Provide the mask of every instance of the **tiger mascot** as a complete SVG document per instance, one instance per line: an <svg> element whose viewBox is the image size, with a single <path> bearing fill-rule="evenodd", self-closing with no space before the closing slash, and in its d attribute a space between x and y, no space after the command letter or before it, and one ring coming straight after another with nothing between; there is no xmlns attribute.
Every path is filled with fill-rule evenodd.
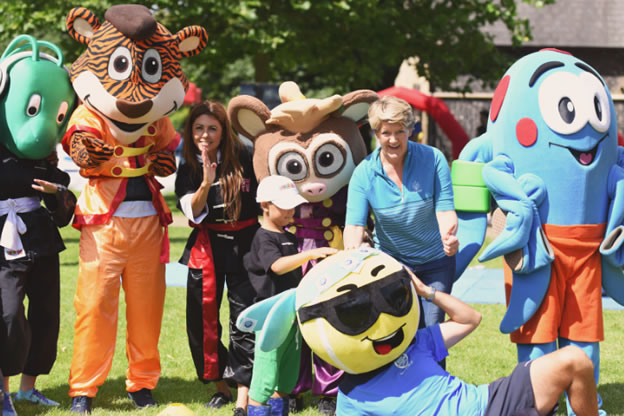
<svg viewBox="0 0 624 416"><path fill-rule="evenodd" d="M174 150L180 140L167 116L181 106L189 83L178 62L181 58L196 55L206 46L207 34L204 28L190 25L173 35L153 18L148 8L138 5L117 5L108 9L103 23L88 9L81 7L71 9L66 20L68 32L76 41L87 45L87 50L71 65L70 78L81 103L72 115L62 142L65 150L80 168L80 174L89 179L79 198L75 213L74 227L81 230L79 273L74 303L76 314L73 354L69 382L73 413L90 413L92 399L110 371L116 339L119 291L122 284L125 293L127 329L126 350L129 363L126 375L126 389L137 408L156 405L151 393L160 378L160 360L158 348L165 294L165 265L168 261L169 245L166 226L172 222L171 214L160 192L161 186L154 176L168 176L176 171Z"/></svg>

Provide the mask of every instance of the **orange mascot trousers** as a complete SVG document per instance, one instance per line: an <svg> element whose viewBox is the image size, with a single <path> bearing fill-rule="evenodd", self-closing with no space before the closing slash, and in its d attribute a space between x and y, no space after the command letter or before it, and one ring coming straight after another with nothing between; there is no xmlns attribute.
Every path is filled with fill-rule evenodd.
<svg viewBox="0 0 624 416"><path fill-rule="evenodd" d="M112 217L108 223L103 225L87 225L81 227L79 273L74 305L76 312L73 355L69 381L69 397L82 396L95 397L98 387L103 384L111 368L116 340L120 284L125 291L126 311L126 353L129 365L126 374L126 388L130 393L145 388L154 390L161 373L158 345L165 297L165 265L159 261L164 232L157 215L148 217L134 218Z"/></svg>

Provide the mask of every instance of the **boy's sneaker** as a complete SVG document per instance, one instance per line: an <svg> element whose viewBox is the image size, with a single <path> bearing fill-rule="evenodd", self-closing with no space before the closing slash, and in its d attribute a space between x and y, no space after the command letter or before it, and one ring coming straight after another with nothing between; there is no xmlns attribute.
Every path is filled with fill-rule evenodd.
<svg viewBox="0 0 624 416"><path fill-rule="evenodd" d="M17 416L17 414L12 402L9 392L5 392L3 401L2 416Z"/></svg>
<svg viewBox="0 0 624 416"><path fill-rule="evenodd" d="M318 412L322 414L323 415L331 416L335 415L336 407L336 403L334 399L330 397L322 397L319 401L317 406Z"/></svg>
<svg viewBox="0 0 624 416"><path fill-rule="evenodd" d="M302 393L297 395L290 395L288 396L289 406L289 413L295 413L303 411L304 406Z"/></svg>
<svg viewBox="0 0 624 416"><path fill-rule="evenodd" d="M137 408L141 408L150 407L156 406L156 402L153 398L151 390L143 388L135 392L129 392L128 394L129 398L133 401Z"/></svg>
<svg viewBox="0 0 624 416"><path fill-rule="evenodd" d="M32 389L26 392L18 391L14 396L15 401L27 401L36 404L47 406L59 406L59 403L50 399L46 398L43 394L33 387Z"/></svg>
<svg viewBox="0 0 624 416"><path fill-rule="evenodd" d="M245 409L238 407L237 407L234 409L233 416L247 416L247 413Z"/></svg>

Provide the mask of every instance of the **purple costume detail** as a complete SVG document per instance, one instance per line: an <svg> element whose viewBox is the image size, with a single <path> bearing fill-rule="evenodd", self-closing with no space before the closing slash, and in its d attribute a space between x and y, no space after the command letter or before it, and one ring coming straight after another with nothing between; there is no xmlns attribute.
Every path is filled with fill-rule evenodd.
<svg viewBox="0 0 624 416"><path fill-rule="evenodd" d="M299 243L298 247L299 252L329 245L326 235L333 237L333 231L331 227L338 226L343 230L346 210L347 187L345 186L330 198L321 202L304 204L297 207L295 213L292 224L286 228L292 232L291 227L296 226L295 234ZM292 394L298 394L311 389L313 394L327 396L336 396L343 372L320 359L315 354L311 361L312 353L304 340L301 357L299 378ZM302 266L304 276L310 268L316 264L316 260L311 260ZM314 370L314 376L312 372L312 364L313 360Z"/></svg>

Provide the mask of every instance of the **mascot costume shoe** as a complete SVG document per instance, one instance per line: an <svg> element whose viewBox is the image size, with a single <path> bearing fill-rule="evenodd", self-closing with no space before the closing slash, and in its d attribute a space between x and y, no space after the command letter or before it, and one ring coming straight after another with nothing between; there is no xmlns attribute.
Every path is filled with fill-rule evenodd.
<svg viewBox="0 0 624 416"><path fill-rule="evenodd" d="M22 373L33 376L49 373L56 359L60 312L60 269L58 253L65 248L57 227L67 225L72 218L76 197L66 188L70 180L69 175L56 167L58 161L55 148L64 131L75 102L75 97L67 71L63 66L63 55L58 47L46 41L38 41L31 36L22 35L12 40L0 59L0 247L0 309L3 321L0 325L0 373L7 377ZM5 411L12 409L10 394L5 391L4 402ZM29 298L27 320L24 309L24 296ZM56 57L41 52L42 47L52 51ZM42 192L32 186L42 186Z"/></svg>
<svg viewBox="0 0 624 416"><path fill-rule="evenodd" d="M126 376L126 388L137 406L154 405L151 394L160 376L160 361L158 347L165 293L165 265L168 260L168 240L166 228L171 221L171 214L160 192L161 185L153 176L168 176L176 171L174 151L179 139L167 116L181 107L188 83L178 60L198 53L206 46L207 34L200 26L189 26L173 35L154 19L146 7L138 5L120 5L109 8L102 23L90 10L80 7L70 10L66 21L69 34L77 41L87 45L87 49L72 65L70 75L75 90L82 103L72 115L63 142L64 149L81 169L80 174L90 180L79 197L73 226L81 230L79 273L74 303L76 315L73 356L70 373L70 394L77 410L90 409L90 402L110 370L115 346L120 283L125 291L127 331L126 347L129 364Z"/></svg>
<svg viewBox="0 0 624 416"><path fill-rule="evenodd" d="M254 142L253 165L259 183L267 175L280 175L290 178L296 185L300 193L308 202L297 207L293 221L288 230L298 238L299 251L328 246L343 249L342 236L346 207L347 185L354 169L366 155L366 147L357 125L367 117L368 106L379 98L373 90L358 90L342 96L337 95L324 99L307 99L294 82L288 81L280 85L279 93L282 103L270 111L260 100L250 96L238 96L231 100L228 107L229 118L236 130ZM314 356L314 378L306 346L302 354L301 376L293 395L311 389L315 395L336 396L341 372ZM302 265L304 274L315 264L315 260Z"/></svg>
<svg viewBox="0 0 624 416"><path fill-rule="evenodd" d="M598 73L584 62L563 51L544 50L525 56L512 65L499 83L493 98L486 132L468 143L453 166L453 178L459 222L460 252L457 257L457 277L482 245L486 226L485 213L490 192L506 217L503 232L480 254L479 261L485 261L503 254L505 261L505 282L508 307L500 326L502 332L511 334L511 339L517 346L519 362L533 359L567 345L575 345L583 349L594 362L596 384L600 373L599 342L604 339L601 287L620 304L624 304L624 287L622 235L624 216L624 149L617 146L617 117L607 85Z"/></svg>

